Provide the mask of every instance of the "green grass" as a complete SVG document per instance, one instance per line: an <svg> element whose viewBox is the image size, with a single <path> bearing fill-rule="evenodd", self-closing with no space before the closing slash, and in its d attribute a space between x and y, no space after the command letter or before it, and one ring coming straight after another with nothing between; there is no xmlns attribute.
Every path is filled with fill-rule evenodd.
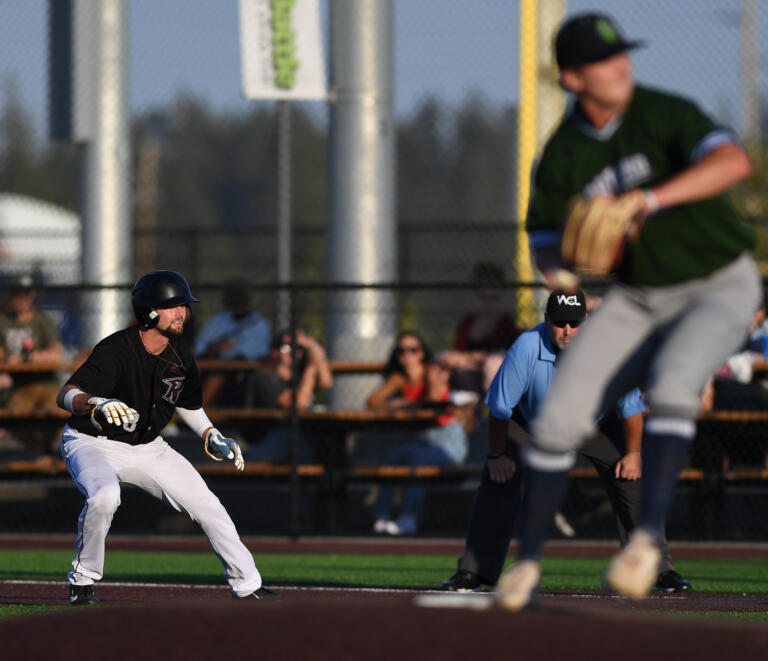
<svg viewBox="0 0 768 661"><path fill-rule="evenodd" d="M258 553L253 556L267 584L312 584L420 588L434 587L455 571L456 557L443 555L348 554L321 553ZM212 552L166 552L110 551L105 558L105 581L127 581L224 583L223 569ZM752 560L679 560L677 569L691 581L697 591L745 594L768 594L768 562ZM73 552L65 550L0 550L0 579L64 580ZM607 559L581 558L545 558L542 567L542 585L543 589L592 590L601 588L601 577L607 565ZM41 607L0 606L0 617L27 613Z"/></svg>
<svg viewBox="0 0 768 661"><path fill-rule="evenodd" d="M34 605L0 605L0 619L7 617L12 617L17 616L68 610L68 606Z"/></svg>
<svg viewBox="0 0 768 661"><path fill-rule="evenodd" d="M743 612L703 611L691 611L681 610L672 612L661 610L642 611L650 615L655 615L667 617L671 616L692 617L715 617L753 621L768 622L768 612Z"/></svg>
<svg viewBox="0 0 768 661"><path fill-rule="evenodd" d="M745 594L762 594L768 592L768 562L757 560L680 560L675 563L678 571L691 582L697 591ZM601 588L601 576L607 566L607 560L584 558L573 559L563 558L545 558L542 567L542 586L546 589L574 589L581 590Z"/></svg>

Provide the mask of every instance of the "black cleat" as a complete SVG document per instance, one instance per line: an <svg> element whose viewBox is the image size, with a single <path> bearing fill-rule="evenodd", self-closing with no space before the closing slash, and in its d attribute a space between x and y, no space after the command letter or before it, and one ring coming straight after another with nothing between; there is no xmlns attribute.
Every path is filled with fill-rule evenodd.
<svg viewBox="0 0 768 661"><path fill-rule="evenodd" d="M99 604L99 599L95 597L94 592L93 585L78 585L70 584L69 589L69 604L75 606L91 606Z"/></svg>
<svg viewBox="0 0 768 661"><path fill-rule="evenodd" d="M440 590L462 592L472 591L480 587L483 582L478 575L466 570L459 570L452 576L440 584Z"/></svg>
<svg viewBox="0 0 768 661"><path fill-rule="evenodd" d="M675 570L668 570L660 574L656 583L651 590L658 591L669 593L678 592L687 592L692 590L692 586L690 582L685 579Z"/></svg>
<svg viewBox="0 0 768 661"><path fill-rule="evenodd" d="M236 599L250 600L255 599L272 601L283 600L283 597L263 586L243 597L239 597L235 596Z"/></svg>

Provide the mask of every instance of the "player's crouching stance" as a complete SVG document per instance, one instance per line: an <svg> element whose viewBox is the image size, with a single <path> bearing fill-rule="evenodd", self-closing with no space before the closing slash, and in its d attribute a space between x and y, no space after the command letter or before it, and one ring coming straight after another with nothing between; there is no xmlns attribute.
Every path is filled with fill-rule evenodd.
<svg viewBox="0 0 768 661"><path fill-rule="evenodd" d="M174 271L155 271L140 277L132 290L132 302L138 325L116 332L99 342L83 365L77 369L58 394L58 405L72 413L62 437L62 454L72 478L87 500L78 520L76 551L68 577L70 605L90 605L98 603L92 585L103 576L105 540L114 514L120 503L120 484L132 484L186 513L202 527L213 549L225 566L225 575L235 598L280 599L264 586L249 550L244 546L229 515L189 461L170 447L159 434L175 413L204 440L204 451L217 461L232 460L237 470L245 468L239 445L216 430L202 408L201 379L191 351L179 340L192 302L196 302L184 277Z"/></svg>

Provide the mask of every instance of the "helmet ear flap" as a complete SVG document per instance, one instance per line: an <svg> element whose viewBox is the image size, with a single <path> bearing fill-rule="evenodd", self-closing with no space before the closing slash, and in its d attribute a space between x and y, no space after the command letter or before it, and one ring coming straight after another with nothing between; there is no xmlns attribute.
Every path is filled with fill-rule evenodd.
<svg viewBox="0 0 768 661"><path fill-rule="evenodd" d="M159 315L157 311L153 308L154 309L150 309L147 315L148 320L145 325L149 329L153 328L158 325L159 319Z"/></svg>

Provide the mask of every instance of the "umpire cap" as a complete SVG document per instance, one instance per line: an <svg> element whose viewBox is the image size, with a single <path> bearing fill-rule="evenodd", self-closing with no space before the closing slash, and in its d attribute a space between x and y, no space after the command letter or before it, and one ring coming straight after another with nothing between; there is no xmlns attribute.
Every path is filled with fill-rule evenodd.
<svg viewBox="0 0 768 661"><path fill-rule="evenodd" d="M558 30L555 40L555 53L557 64L560 70L601 61L618 54L644 45L644 41L629 41L625 40L615 22L605 14L594 13L578 14L566 21Z"/></svg>
<svg viewBox="0 0 768 661"><path fill-rule="evenodd" d="M141 330L147 330L156 326L158 322L157 309L171 308L200 301L192 296L189 284L183 276L177 272L166 270L158 270L146 274L140 277L135 284L132 291L132 306Z"/></svg>
<svg viewBox="0 0 768 661"><path fill-rule="evenodd" d="M547 301L546 312L548 318L553 322L566 322L568 321L581 322L586 318L587 310L585 294L580 290L573 292L567 292L560 290L556 290L551 293Z"/></svg>

